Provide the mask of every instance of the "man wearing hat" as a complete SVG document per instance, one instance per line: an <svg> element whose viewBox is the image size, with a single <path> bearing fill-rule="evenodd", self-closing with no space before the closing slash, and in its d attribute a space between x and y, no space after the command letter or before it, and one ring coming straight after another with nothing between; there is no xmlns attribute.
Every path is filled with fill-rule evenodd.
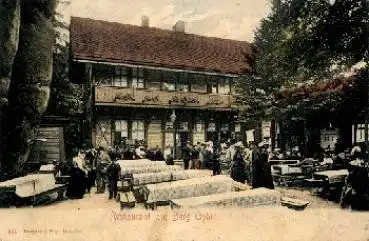
<svg viewBox="0 0 369 241"><path fill-rule="evenodd" d="M116 162L117 158L117 155L113 155L112 158L112 160L107 168L108 187L109 193L109 199L113 199L112 198L116 199L117 195L117 185L119 178L120 180L121 173L121 169L120 165Z"/></svg>

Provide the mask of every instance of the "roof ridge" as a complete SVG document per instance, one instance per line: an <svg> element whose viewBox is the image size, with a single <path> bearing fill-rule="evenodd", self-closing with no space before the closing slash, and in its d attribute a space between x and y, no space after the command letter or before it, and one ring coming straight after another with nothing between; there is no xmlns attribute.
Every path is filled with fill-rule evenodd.
<svg viewBox="0 0 369 241"><path fill-rule="evenodd" d="M153 26L145 27L138 25L123 23L115 21L111 21L100 19L96 19L84 17L72 16L72 20L75 19L79 19L95 21L104 23L120 25L121 26L129 26L138 28L143 29L148 29L155 30L176 34L176 33L171 30L167 29L165 29ZM198 34L185 32L185 33L182 34L193 36L210 39L213 39L223 41L229 41L236 42L244 44L252 45L253 44L245 40L239 40L227 38L223 38Z"/></svg>

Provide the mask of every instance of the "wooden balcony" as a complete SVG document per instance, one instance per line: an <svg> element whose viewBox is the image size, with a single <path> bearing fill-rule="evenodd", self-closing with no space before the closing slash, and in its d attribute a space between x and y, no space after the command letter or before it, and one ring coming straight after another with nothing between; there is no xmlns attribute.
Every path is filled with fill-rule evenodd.
<svg viewBox="0 0 369 241"><path fill-rule="evenodd" d="M234 109L232 106L232 99L231 95L185 92L173 92L157 90L124 88L105 86L95 86L95 101L96 105L115 106L140 107L163 108L186 108L203 109L226 110Z"/></svg>

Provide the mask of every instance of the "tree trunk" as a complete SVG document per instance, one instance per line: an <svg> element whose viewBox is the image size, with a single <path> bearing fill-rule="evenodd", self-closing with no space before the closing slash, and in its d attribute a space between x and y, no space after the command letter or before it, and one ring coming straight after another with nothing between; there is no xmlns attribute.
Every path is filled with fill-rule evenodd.
<svg viewBox="0 0 369 241"><path fill-rule="evenodd" d="M18 45L19 36L20 18L20 4L19 0L0 0L0 68L0 170L5 148L5 136L3 130L5 130L3 127L4 121L3 121L7 106L8 106L8 95L11 79L11 72L15 56L17 51Z"/></svg>
<svg viewBox="0 0 369 241"><path fill-rule="evenodd" d="M27 160L34 138L37 138L37 132L41 117L47 107L50 94L50 85L52 78L53 54L53 48L55 41L55 35L53 27L53 18L56 4L56 0L28 0L21 2L19 41L18 51L15 57L9 93L9 109L6 116L10 119L5 123L7 143L2 171L5 177L9 178L23 174L23 169L24 165Z"/></svg>

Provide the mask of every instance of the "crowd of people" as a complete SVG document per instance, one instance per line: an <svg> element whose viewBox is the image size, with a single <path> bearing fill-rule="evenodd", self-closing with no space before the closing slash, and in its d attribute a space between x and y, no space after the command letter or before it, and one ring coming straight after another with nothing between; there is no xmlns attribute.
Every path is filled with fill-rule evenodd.
<svg viewBox="0 0 369 241"><path fill-rule="evenodd" d="M70 198L82 198L86 193L90 193L93 186L96 186L97 193L104 193L107 185L109 193L109 199L117 198L117 185L120 175L120 167L115 161L120 157L114 152L110 151L103 147L99 147L98 149L80 150L74 153L75 154L72 160L64 163L60 163L56 168L56 176L61 175L65 175L70 176L70 180L68 184L67 195Z"/></svg>
<svg viewBox="0 0 369 241"><path fill-rule="evenodd" d="M202 143L198 142L193 146L189 141L182 149L182 157L185 169L209 169L213 171L213 175L218 175L222 173L226 174L230 174L231 178L236 181L242 183L249 183L255 188L259 187L274 188L273 179L271 173L271 168L268 161L269 157L268 149L270 144L264 141L257 146L253 143L246 147L241 141L230 140L217 146L211 141ZM221 163L227 163L222 168Z"/></svg>
<svg viewBox="0 0 369 241"><path fill-rule="evenodd" d="M355 143L350 151L337 148L337 151L323 151L317 154L312 158L308 158L296 147L284 152L277 148L271 151L269 141L265 139L257 145L253 141L245 145L240 141L232 140L219 144L215 144L211 141L194 143L188 142L180 149L180 157L183 161L184 169L211 169L214 175L229 174L232 179L241 183L248 183L254 188L262 187L274 189L273 179L269 160L293 159L298 160L303 164L313 160L314 165L330 165L331 169L337 169L348 168L349 174L342 195L342 207L351 202L358 209L362 208L363 203L367 203L368 172L363 163L363 147ZM90 193L92 187L96 185L97 193L104 193L107 184L109 192L109 199L117 198L117 183L120 177L120 167L115 161L119 159L132 160L145 158L154 161L165 161L167 165L174 165L174 156L173 149L169 145L162 151L159 147L153 148L147 148L144 143L137 142L132 145L116 146L115 148L101 147L97 149L81 150L75 153L73 160L67 165L57 167L60 175L69 175L71 179L68 189L67 195L72 198L82 198L85 193Z"/></svg>
<svg viewBox="0 0 369 241"><path fill-rule="evenodd" d="M130 160L146 158L155 161L164 161L169 165L174 165L174 159L173 148L168 147L162 152L159 147L148 149L143 143L137 142L133 145L117 146L114 148L105 147L101 146L97 149L79 150L74 153L72 160L57 164L55 175L70 176L67 192L68 198L81 198L95 186L97 193L104 193L107 185L109 194L109 199L115 199L117 196L117 184L120 178L120 167L115 160L121 159ZM192 146L189 141L181 150L181 158L184 164L184 169L208 169L213 171L213 175L218 175L222 173L228 173L236 181L243 183L249 182L253 187L261 187L274 188L270 167L268 160L268 146L265 142L257 147L253 145L246 147L240 142L230 141L221 145L214 145L212 141L201 143L199 142ZM228 163L226 170L222 170L220 162L225 159Z"/></svg>

